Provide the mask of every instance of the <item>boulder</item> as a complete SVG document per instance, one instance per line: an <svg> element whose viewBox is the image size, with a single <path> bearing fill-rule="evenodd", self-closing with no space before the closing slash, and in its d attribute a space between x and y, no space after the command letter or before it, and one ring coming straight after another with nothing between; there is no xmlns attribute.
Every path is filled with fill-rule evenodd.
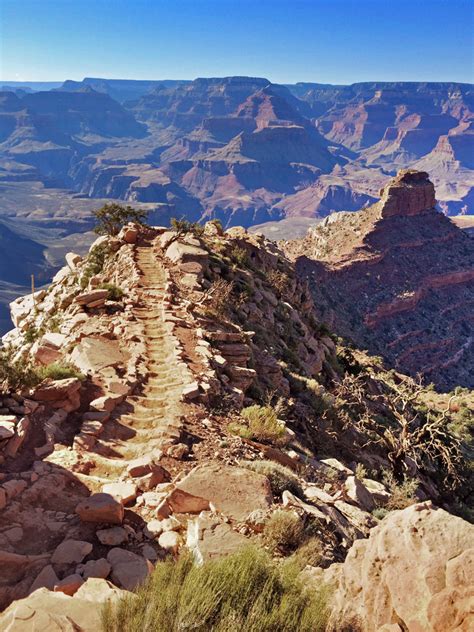
<svg viewBox="0 0 474 632"><path fill-rule="evenodd" d="M202 563L203 561L213 559L234 553L243 547L248 546L248 541L245 536L233 530L230 525L220 522L216 517L203 515L188 523L186 545L191 551L198 563Z"/></svg>
<svg viewBox="0 0 474 632"><path fill-rule="evenodd" d="M54 569L52 565L46 565L40 572L37 576L30 588L30 593L32 593L38 589L43 587L53 591L55 585L59 582L59 578L58 578Z"/></svg>
<svg viewBox="0 0 474 632"><path fill-rule="evenodd" d="M166 497L166 501L158 506L157 511L157 516L160 518L168 518L171 510L176 513L200 513L201 511L209 509L209 500L202 497L191 494L181 489L176 488Z"/></svg>
<svg viewBox="0 0 474 632"><path fill-rule="evenodd" d="M105 493L95 493L88 498L80 502L76 508L76 512L83 522L122 524L124 515L124 508L121 502L117 501L112 495Z"/></svg>
<svg viewBox="0 0 474 632"><path fill-rule="evenodd" d="M107 578L111 570L111 565L105 558L101 558L96 560L91 560L86 563L81 570L82 575L85 579L92 578Z"/></svg>
<svg viewBox="0 0 474 632"><path fill-rule="evenodd" d="M137 226L132 224L123 227L118 236L118 238L128 244L135 244L138 236L139 231Z"/></svg>
<svg viewBox="0 0 474 632"><path fill-rule="evenodd" d="M77 591L84 583L84 579L78 574L72 574L59 581L54 587L54 592L61 592L65 594L70 596L74 595Z"/></svg>
<svg viewBox="0 0 474 632"><path fill-rule="evenodd" d="M112 580L127 590L132 590L144 581L153 569L152 564L143 557L130 551L119 548L112 548L107 555L107 560L111 565L112 570L111 575Z"/></svg>
<svg viewBox="0 0 474 632"><path fill-rule="evenodd" d="M178 533L174 531L166 531L161 534L158 539L159 546L167 551L173 553L177 553L180 543L180 537Z"/></svg>
<svg viewBox="0 0 474 632"><path fill-rule="evenodd" d="M76 272L77 266L82 260L81 256L77 254L72 252L68 252L65 256L65 259L68 266L72 272Z"/></svg>
<svg viewBox="0 0 474 632"><path fill-rule="evenodd" d="M234 520L241 521L252 511L258 509L268 509L273 501L269 480L264 476L243 468L226 466L219 464L210 464L196 467L181 481L177 485L177 489L209 501L216 509ZM169 504L173 507L172 501L168 499Z"/></svg>
<svg viewBox="0 0 474 632"><path fill-rule="evenodd" d="M377 632L382 629L391 630L389 626L397 624L406 632L435 632L466 631L473 629L474 571L474 526L463 520L433 506L429 502L413 505L404 510L391 513L376 527L372 530L368 539L358 540L353 544L343 564L335 564L325 571L324 578L335 583L332 619L335 629L343 622L357 621L362 632Z"/></svg>
<svg viewBox="0 0 474 632"><path fill-rule="evenodd" d="M76 296L74 300L78 305L85 306L89 306L94 304L99 303L105 302L108 296L108 289L96 289L88 292L83 293Z"/></svg>
<svg viewBox="0 0 474 632"><path fill-rule="evenodd" d="M208 255L207 251L200 247L195 245L186 244L179 241L175 241L166 249L166 255L173 263L200 260L207 257Z"/></svg>
<svg viewBox="0 0 474 632"><path fill-rule="evenodd" d="M371 495L374 501L377 506L382 506L387 503L391 496L391 495L387 490L385 486L381 483L372 479L364 478L362 481L364 486Z"/></svg>
<svg viewBox="0 0 474 632"><path fill-rule="evenodd" d="M5 449L5 456L14 457L23 444L27 436L31 426L31 422L29 417L22 417L16 426L15 431L15 436L11 438L7 445Z"/></svg>
<svg viewBox="0 0 474 632"><path fill-rule="evenodd" d="M349 476L345 482L345 490L348 497L366 511L372 511L376 505L372 495L361 481L356 476Z"/></svg>
<svg viewBox="0 0 474 632"><path fill-rule="evenodd" d="M109 413L113 411L117 405L123 401L123 395L117 394L108 394L95 399L90 402L90 407L92 411Z"/></svg>
<svg viewBox="0 0 474 632"><path fill-rule="evenodd" d="M46 380L39 385L33 392L32 397L34 400L42 402L48 402L63 401L69 398L81 388L81 381L77 378L65 378L67 379L55 380Z"/></svg>
<svg viewBox="0 0 474 632"><path fill-rule="evenodd" d="M179 531L181 528L181 523L175 518L171 516L171 517L161 520L152 520L148 522L144 530L145 535L151 539L160 536L162 533L172 531Z"/></svg>
<svg viewBox="0 0 474 632"><path fill-rule="evenodd" d="M0 418L0 440L8 439L14 436L15 434L16 417L8 415L6 416L2 415Z"/></svg>
<svg viewBox="0 0 474 632"><path fill-rule="evenodd" d="M137 487L134 483L130 482L117 482L113 483L104 484L102 490L106 495L107 494L113 497L124 505L136 499L137 495Z"/></svg>
<svg viewBox="0 0 474 632"><path fill-rule="evenodd" d="M11 632L72 632L96 632L101 629L101 612L103 604L107 602L114 602L128 594L102 579L95 579L91 578L86 581L72 597L60 592L52 592L46 588L40 588L26 598L13 602L0 616L0 630Z"/></svg>
<svg viewBox="0 0 474 632"><path fill-rule="evenodd" d="M55 550L51 558L51 562L54 564L65 564L80 563L92 550L93 546L90 542L69 539L63 541Z"/></svg>
<svg viewBox="0 0 474 632"><path fill-rule="evenodd" d="M100 530L96 532L97 537L102 544L109 546L115 546L119 545L128 540L128 533L124 528L116 526L108 529Z"/></svg>

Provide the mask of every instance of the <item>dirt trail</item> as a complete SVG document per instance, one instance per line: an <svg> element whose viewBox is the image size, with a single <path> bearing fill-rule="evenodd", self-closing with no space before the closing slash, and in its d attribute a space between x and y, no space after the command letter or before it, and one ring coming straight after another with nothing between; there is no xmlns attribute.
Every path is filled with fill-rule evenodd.
<svg viewBox="0 0 474 632"><path fill-rule="evenodd" d="M89 473L93 476L109 478L111 474L120 475L124 470L128 461L147 454L179 439L181 430L180 407L180 398L183 388L182 370L179 366L175 353L176 343L165 322L163 303L166 279L164 269L155 253L152 241L149 245L136 247L136 262L142 274L139 289L140 303L134 310L134 315L143 325L147 353L146 362L146 377L141 394L129 396L105 425L105 429L94 450L96 467Z"/></svg>

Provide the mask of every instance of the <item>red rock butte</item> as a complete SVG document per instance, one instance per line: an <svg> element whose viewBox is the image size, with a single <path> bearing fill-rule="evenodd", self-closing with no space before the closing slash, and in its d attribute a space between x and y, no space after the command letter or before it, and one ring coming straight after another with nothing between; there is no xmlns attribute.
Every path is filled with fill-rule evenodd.
<svg viewBox="0 0 474 632"><path fill-rule="evenodd" d="M381 192L381 200L357 213L348 212L334 213L309 231L304 239L281 243L287 254L296 260L299 273L310 282L313 297L321 318L341 336L385 358L390 365L413 376L420 374L440 388L449 390L458 385L472 388L474 384L474 371L470 357L473 341L472 330L474 291L474 242L470 237L436 209L435 188L425 171L401 170Z"/></svg>
<svg viewBox="0 0 474 632"><path fill-rule="evenodd" d="M396 215L413 216L434 209L436 202L434 185L429 179L428 173L422 171L410 170L401 170L396 177L391 180L387 186L380 191L381 199L378 204L382 217L390 217Z"/></svg>

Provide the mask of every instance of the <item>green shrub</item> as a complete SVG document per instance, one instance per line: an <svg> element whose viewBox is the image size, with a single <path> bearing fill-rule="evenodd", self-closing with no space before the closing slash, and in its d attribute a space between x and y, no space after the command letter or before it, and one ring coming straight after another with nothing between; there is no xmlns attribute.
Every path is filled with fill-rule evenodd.
<svg viewBox="0 0 474 632"><path fill-rule="evenodd" d="M77 378L83 380L85 376L80 371L70 364L54 363L34 369L40 381L47 379L58 380L70 378Z"/></svg>
<svg viewBox="0 0 474 632"><path fill-rule="evenodd" d="M80 279L80 285L82 289L86 288L91 278L102 271L107 257L110 253L109 247L105 244L100 244L93 247L87 257L86 265Z"/></svg>
<svg viewBox="0 0 474 632"><path fill-rule="evenodd" d="M207 315L219 318L225 318L233 302L234 283L220 278L212 283L206 293L205 305L204 310Z"/></svg>
<svg viewBox="0 0 474 632"><path fill-rule="evenodd" d="M254 547L249 547L240 552L217 560L206 562L201 566L195 566L189 556L181 556L177 562L170 560L158 563L148 581L133 595L126 596L116 604L107 604L103 611L102 626L103 632L182 632L188 630L200 632L322 632L327 627L329 590L323 586L312 589L304 586L298 575L298 569L293 565L277 565L265 552Z"/></svg>
<svg viewBox="0 0 474 632"><path fill-rule="evenodd" d="M28 362L21 359L14 359L14 352L10 347L0 349L0 392L5 392L21 390L35 385L40 381L35 371Z"/></svg>
<svg viewBox="0 0 474 632"><path fill-rule="evenodd" d="M372 514L376 519L381 520L389 513L388 509L384 507L376 507L372 512Z"/></svg>
<svg viewBox="0 0 474 632"><path fill-rule="evenodd" d="M313 536L307 539L296 551L293 555L295 561L300 568L303 568L308 565L313 566L319 566L323 557L323 549L321 541L318 537Z"/></svg>
<svg viewBox="0 0 474 632"><path fill-rule="evenodd" d="M196 222L194 223L184 219L171 218L170 223L172 229L178 233L178 235L184 235L190 233L197 237L201 237L204 233L204 226Z"/></svg>
<svg viewBox="0 0 474 632"><path fill-rule="evenodd" d="M241 465L246 468L266 476L269 480L273 495L277 497L281 497L283 491L287 490L299 497L303 498L303 492L297 476L288 468L278 463L267 460L260 460L256 461L242 461Z"/></svg>
<svg viewBox="0 0 474 632"><path fill-rule="evenodd" d="M287 291L290 283L290 279L288 275L284 272L274 269L270 269L267 275L267 280L270 285L280 296L285 294Z"/></svg>
<svg viewBox="0 0 474 632"><path fill-rule="evenodd" d="M232 422L228 424L227 428L230 433L238 436L242 438L252 440L253 436L247 425L235 422Z"/></svg>
<svg viewBox="0 0 474 632"><path fill-rule="evenodd" d="M296 550L301 542L304 535L304 524L300 517L292 511L277 510L273 513L265 524L263 532L263 540L265 545L269 548L272 553L279 553L283 555L287 555Z"/></svg>
<svg viewBox="0 0 474 632"><path fill-rule="evenodd" d="M362 481L365 477L366 479L368 474L366 467L361 463L357 463L355 470L355 476L358 480Z"/></svg>
<svg viewBox="0 0 474 632"><path fill-rule="evenodd" d="M108 289L108 294L107 298L111 301L119 301L124 297L124 292L121 288L114 284L110 283L104 283L99 286L102 289Z"/></svg>
<svg viewBox="0 0 474 632"><path fill-rule="evenodd" d="M406 478L401 482L398 482L389 470L385 470L383 476L383 482L386 486L391 494L391 497L384 507L389 511L403 509L417 502L416 491L419 484L416 479Z"/></svg>
<svg viewBox="0 0 474 632"><path fill-rule="evenodd" d="M43 330L32 325L27 328L24 334L24 339L27 344L31 344L34 342L44 333Z"/></svg>
<svg viewBox="0 0 474 632"><path fill-rule="evenodd" d="M279 421L275 410L270 406L253 405L242 410L241 413L242 418L247 422L248 429L252 438L259 441L274 443L282 443L285 436L285 427Z"/></svg>
<svg viewBox="0 0 474 632"><path fill-rule="evenodd" d="M93 231L101 235L106 235L115 236L120 232L121 228L130 222L142 224L147 219L148 211L138 210L128 205L124 206L114 202L106 204L92 213L98 222Z"/></svg>
<svg viewBox="0 0 474 632"><path fill-rule="evenodd" d="M229 256L233 263L237 266L241 268L248 268L250 265L250 260L247 252L244 248L237 246L233 246L229 252Z"/></svg>

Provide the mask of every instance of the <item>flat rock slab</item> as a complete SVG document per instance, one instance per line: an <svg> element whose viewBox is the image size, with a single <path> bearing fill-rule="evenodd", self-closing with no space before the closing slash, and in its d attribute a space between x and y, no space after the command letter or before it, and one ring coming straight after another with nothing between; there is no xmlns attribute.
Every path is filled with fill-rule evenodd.
<svg viewBox="0 0 474 632"><path fill-rule="evenodd" d="M74 349L71 355L71 362L78 368L85 373L96 373L106 367L119 365L125 363L127 359L127 355L121 350L119 341L111 340L100 337L84 337L77 345Z"/></svg>
<svg viewBox="0 0 474 632"><path fill-rule="evenodd" d="M248 545L248 539L243 535L233 530L230 525L217 521L214 517L201 516L188 523L187 546L193 553L198 562L209 560L232 554L244 547Z"/></svg>
<svg viewBox="0 0 474 632"><path fill-rule="evenodd" d="M83 293L79 295L74 299L76 303L82 306L85 306L100 300L105 300L108 295L108 289L97 289L89 292Z"/></svg>
<svg viewBox="0 0 474 632"><path fill-rule="evenodd" d="M202 248L195 245L185 244L179 241L175 241L166 249L166 255L171 261L176 262L180 261L185 262L193 261L197 259L201 259L208 256L208 252Z"/></svg>
<svg viewBox="0 0 474 632"><path fill-rule="evenodd" d="M102 489L103 492L112 496L123 504L125 505L130 502L136 499L137 495L137 487L134 483L128 482L118 482L114 483L109 483L104 485Z"/></svg>
<svg viewBox="0 0 474 632"><path fill-rule="evenodd" d="M177 485L177 489L207 500L219 511L231 518L238 521L244 520L248 514L257 509L266 510L272 505L273 499L268 479L264 476L243 468L225 466L218 464L210 464L196 467Z"/></svg>

